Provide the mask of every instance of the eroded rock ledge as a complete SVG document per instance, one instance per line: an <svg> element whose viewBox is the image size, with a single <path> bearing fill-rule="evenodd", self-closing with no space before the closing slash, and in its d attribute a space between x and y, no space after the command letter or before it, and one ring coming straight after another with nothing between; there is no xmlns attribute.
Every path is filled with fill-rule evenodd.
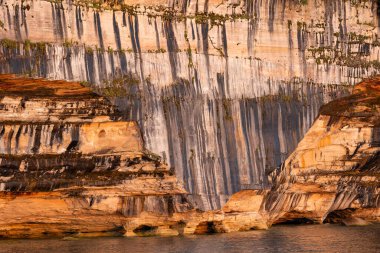
<svg viewBox="0 0 380 253"><path fill-rule="evenodd" d="M166 165L155 155L144 149L143 142L137 122L118 121L118 112L106 99L95 94L77 83L18 78L11 75L1 75L0 80L0 206L2 218L0 222L0 237L21 237L60 236L76 234L98 235L139 234L140 223L149 224L155 229L159 226L169 227L176 224L175 213L193 210L191 204L187 202L186 192Z"/></svg>
<svg viewBox="0 0 380 253"><path fill-rule="evenodd" d="M352 95L332 102L321 108L319 116L296 149L285 162L279 170L274 172L272 176L272 188L269 192L247 191L238 193L232 197L224 208L225 212L245 213L251 212L258 217L262 217L263 224L248 221L246 227L253 227L261 225L269 226L279 223L323 223L365 224L367 221L380 222L380 77L359 83L355 88Z"/></svg>
<svg viewBox="0 0 380 253"><path fill-rule="evenodd" d="M380 221L380 100L380 78L366 81L356 86L353 95L333 102L322 108L319 117L296 149L279 170L272 174L273 189L260 191L247 190L236 193L221 210L201 212L191 202L186 191L170 169L155 155L145 149L138 125L134 122L120 121L117 110L107 100L76 83L19 78L12 75L1 75L0 80L0 205L2 219L0 219L0 237L28 238L50 236L82 236L115 235L125 236L148 235L172 235L240 231L254 229L265 229L276 223L291 222L343 222L350 225L357 218L369 221Z"/></svg>

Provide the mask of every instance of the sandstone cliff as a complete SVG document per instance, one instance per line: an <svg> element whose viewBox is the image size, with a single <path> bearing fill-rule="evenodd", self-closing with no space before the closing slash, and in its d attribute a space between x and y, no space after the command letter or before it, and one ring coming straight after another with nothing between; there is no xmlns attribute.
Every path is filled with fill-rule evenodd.
<svg viewBox="0 0 380 253"><path fill-rule="evenodd" d="M322 107L319 116L296 149L283 164L280 170L273 173L273 186L270 191L265 192L253 191L244 191L233 196L224 208L225 212L235 212L238 216L240 212L252 212L257 217L263 217L267 225L279 223L320 223L324 222L335 223L353 223L358 222L358 218L368 221L380 221L380 107L380 77L364 81L356 86L352 95L332 102ZM248 222L249 226L262 225L262 222Z"/></svg>
<svg viewBox="0 0 380 253"><path fill-rule="evenodd" d="M332 102L322 108L319 116L304 138L278 171L272 173L272 188L267 190L243 190L233 195L222 209L204 212L192 201L193 197L186 190L160 158L145 149L138 125L134 122L120 120L120 113L109 101L77 83L20 78L12 75L1 75L0 80L0 206L2 218L0 222L0 237L27 238L57 236L100 236L173 235L241 231L253 229L266 229L275 223L310 223L335 222L353 223L369 221L380 221L380 163L379 159L380 145L380 78L367 80L356 86L352 95Z"/></svg>
<svg viewBox="0 0 380 253"><path fill-rule="evenodd" d="M177 212L192 210L192 206L186 199L187 192L157 156L145 150L139 128L136 122L120 121L118 111L110 104L108 100L93 93L79 84L60 81L51 82L45 80L17 78L12 75L1 75L0 81L0 208L2 217L0 221L0 237L21 237L62 236L76 234L99 235L137 234L147 232L140 226L139 218L146 223L151 219L157 231L158 224L164 224L163 228L176 224L175 219L171 217ZM135 222L125 226L130 221Z"/></svg>
<svg viewBox="0 0 380 253"><path fill-rule="evenodd" d="M124 120L138 121L147 148L160 155L176 170L176 174L201 208L206 210L220 208L232 194L243 189L263 189L268 187L267 173L282 163L293 151L316 117L320 106L349 92L351 86L362 78L379 73L379 22L377 1L315 0L230 0L224 1L198 0L176 1L126 0L122 1L52 0L0 0L0 73L19 73L56 79L80 81L111 98L121 111Z"/></svg>

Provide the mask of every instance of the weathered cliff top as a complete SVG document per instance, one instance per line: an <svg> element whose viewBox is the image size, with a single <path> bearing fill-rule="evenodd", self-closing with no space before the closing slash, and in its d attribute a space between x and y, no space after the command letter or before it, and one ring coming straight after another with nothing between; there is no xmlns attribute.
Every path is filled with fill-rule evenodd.
<svg viewBox="0 0 380 253"><path fill-rule="evenodd" d="M130 180L142 175L155 178L158 173L160 177L168 175L169 171L168 167L160 162L157 156L145 151L138 124L133 121L123 121L118 118L116 109L109 100L74 82L56 81L18 77L14 75L0 75L0 191L18 192L33 191L49 191L74 187L107 186L117 189L123 185L123 180Z"/></svg>
<svg viewBox="0 0 380 253"><path fill-rule="evenodd" d="M324 115L362 119L369 124L372 124L376 126L380 126L380 76L375 77L367 79L355 86L352 95L335 100L327 104L321 108L320 113L322 115Z"/></svg>
<svg viewBox="0 0 380 253"><path fill-rule="evenodd" d="M119 119L119 113L107 98L101 96L95 93L88 88L83 86L77 82L55 81L22 77L10 74L11 75L0 75L0 121L3 123L7 122L12 124L24 122L28 123L67 122L65 123L106 122L113 121Z"/></svg>
<svg viewBox="0 0 380 253"><path fill-rule="evenodd" d="M97 97L99 96L93 92L89 88L82 86L79 82L56 81L52 81L44 79L36 79L21 77L11 74L2 74L0 77L0 96L18 96L37 97L44 98L48 97L63 98L63 97L72 98L74 97L79 99Z"/></svg>

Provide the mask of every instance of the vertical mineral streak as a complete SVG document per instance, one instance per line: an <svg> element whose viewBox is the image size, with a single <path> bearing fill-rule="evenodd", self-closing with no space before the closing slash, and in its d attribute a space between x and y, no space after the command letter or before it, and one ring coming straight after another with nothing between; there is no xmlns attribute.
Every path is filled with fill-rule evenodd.
<svg viewBox="0 0 380 253"><path fill-rule="evenodd" d="M200 1L155 1L149 4L136 5L134 0L124 0L122 5L111 5L94 1L85 6L75 1L52 2L7 0L0 5L0 72L81 81L113 100L123 112L125 119L137 120L141 126L146 146L166 159L203 209L218 209L233 193L241 189L266 188L266 175L281 163L294 149L317 115L319 107L332 99L348 93L351 85L365 77L379 73L379 7L376 1L302 1L290 0Z"/></svg>

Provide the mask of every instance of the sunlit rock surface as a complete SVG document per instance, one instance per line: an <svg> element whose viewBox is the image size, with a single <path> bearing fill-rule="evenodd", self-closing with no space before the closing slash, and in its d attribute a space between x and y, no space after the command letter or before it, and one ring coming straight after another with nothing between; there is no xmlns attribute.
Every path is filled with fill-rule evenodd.
<svg viewBox="0 0 380 253"><path fill-rule="evenodd" d="M267 226L278 223L341 223L347 225L366 225L369 221L380 222L380 148L380 78L366 80L356 86L352 95L332 102L322 108L319 116L298 146L285 162L280 169L273 174L273 186L270 191L245 191L235 194L223 209L226 213L233 211L238 217L240 213L251 212L256 218L265 217ZM262 226L262 220L250 222L250 226Z"/></svg>
<svg viewBox="0 0 380 253"><path fill-rule="evenodd" d="M132 121L120 121L118 112L104 97L100 97L78 83L54 82L35 79L24 79L9 75L0 75L0 82L0 207L1 211L0 230L0 237L21 237L62 236L81 233L88 235L121 235L127 232L131 234L139 225L139 219L148 224L150 218L155 225L164 224L164 228L177 223L172 214L195 209L187 200L187 192L165 164L160 161L159 157L145 150L138 125ZM132 220L135 225L123 226Z"/></svg>
<svg viewBox="0 0 380 253"><path fill-rule="evenodd" d="M288 157L316 118L320 106L347 93L351 85L365 77L379 72L379 7L376 1L299 1L295 0L197 1L125 1L120 4L91 1L28 1L0 0L0 73L16 73L60 79L81 81L112 100L118 106L125 120L139 121L147 148L160 155L176 170L176 174L199 207L206 210L221 208L232 194L242 189L264 189L268 184L266 175Z"/></svg>
<svg viewBox="0 0 380 253"><path fill-rule="evenodd" d="M271 178L272 188L263 190L244 190L234 193L222 209L211 211L201 211L194 198L168 167L158 156L146 150L136 122L120 120L119 111L104 98L93 93L78 83L18 78L12 75L0 75L0 117L2 121L0 127L0 237L16 238L112 236L135 236L201 234L266 229L276 223L341 223L347 225L362 225L380 221L379 183L380 121L380 79L371 79L356 86L353 95L332 102L322 107L319 117L280 169L273 171ZM43 104L49 104L51 110L43 112Z"/></svg>
<svg viewBox="0 0 380 253"><path fill-rule="evenodd" d="M351 96L336 100L322 107L320 115L293 153L286 161L274 181L274 187L267 197L265 208L276 215L271 218L277 222L286 221L303 218L316 222L339 220L353 216L378 221L380 220L380 114L380 78L366 80L356 86Z"/></svg>

